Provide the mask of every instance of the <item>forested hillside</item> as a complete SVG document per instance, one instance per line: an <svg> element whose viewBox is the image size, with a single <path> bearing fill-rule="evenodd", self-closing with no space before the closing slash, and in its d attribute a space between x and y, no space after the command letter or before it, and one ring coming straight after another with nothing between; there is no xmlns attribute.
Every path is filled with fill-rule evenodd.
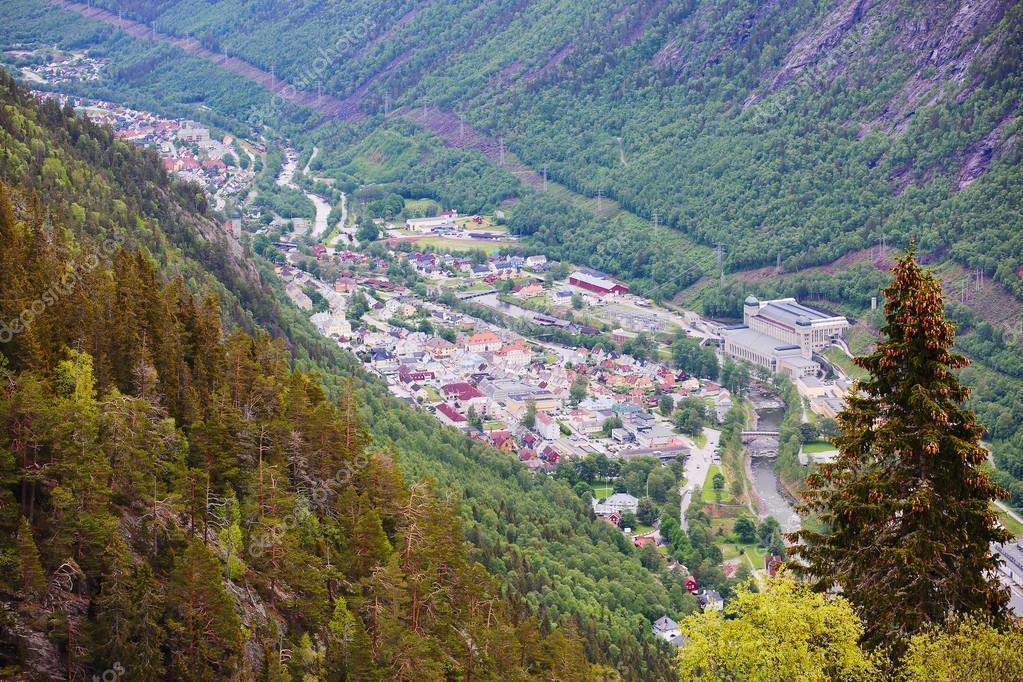
<svg viewBox="0 0 1023 682"><path fill-rule="evenodd" d="M1007 0L974 3L884 2L725 2L669 0L641 5L615 0L581 4L569 1L400 3L371 0L323 7L318 3L165 2L156 4L104 0L101 5L236 54L293 82L311 83L353 103L351 119L404 105L457 113L493 137L499 136L534 169L546 163L553 177L590 197L600 190L648 218L653 215L705 243L726 242L731 270L780 262L789 269L825 262L886 237L894 244L915 236L925 251L942 251L1023 293L1015 271L1023 246L1007 226L1020 201L1017 144L1023 9ZM330 65L316 71L317 57Z"/></svg>
<svg viewBox="0 0 1023 682"><path fill-rule="evenodd" d="M195 186L169 181L156 157L115 140L111 133L51 104L39 105L4 77L0 99L0 227L2 231L0 371L0 445L3 632L0 665L4 676L100 674L119 663L133 679L206 679L237 673L268 679L298 679L307 674L330 679L591 679L613 665L625 679L670 679L670 660L649 635L649 619L678 612L685 589L644 569L620 533L597 520L564 483L528 474L516 461L439 426L431 416L414 412L356 369L355 360L318 336L205 214L205 197Z"/></svg>

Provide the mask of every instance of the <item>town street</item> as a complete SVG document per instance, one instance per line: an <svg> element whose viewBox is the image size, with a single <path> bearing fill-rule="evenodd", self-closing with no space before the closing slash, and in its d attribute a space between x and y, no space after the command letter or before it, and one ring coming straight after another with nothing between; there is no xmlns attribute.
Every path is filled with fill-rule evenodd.
<svg viewBox="0 0 1023 682"><path fill-rule="evenodd" d="M691 501L693 489L703 485L705 481L714 457L714 451L718 447L721 434L719 430L704 428L703 433L706 438L706 442L703 447L699 447L694 444L691 454L686 461L685 470L686 482L680 489L681 500L680 523L683 529L688 530L685 514Z"/></svg>

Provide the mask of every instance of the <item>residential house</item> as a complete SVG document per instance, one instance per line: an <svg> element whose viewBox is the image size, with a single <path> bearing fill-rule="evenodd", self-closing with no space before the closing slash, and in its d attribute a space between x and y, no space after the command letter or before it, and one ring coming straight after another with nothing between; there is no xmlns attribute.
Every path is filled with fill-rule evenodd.
<svg viewBox="0 0 1023 682"><path fill-rule="evenodd" d="M653 623L652 630L654 635L668 641L680 634L679 626L677 622L665 615L658 619Z"/></svg>
<svg viewBox="0 0 1023 682"><path fill-rule="evenodd" d="M466 417L460 413L453 407L445 402L437 406L437 414L439 418L443 423L461 428L464 428L467 424Z"/></svg>
<svg viewBox="0 0 1023 682"><path fill-rule="evenodd" d="M513 369L520 370L526 367L529 363L531 356L530 351L526 348L519 344L508 344L500 348L496 353L496 357L507 367Z"/></svg>
<svg viewBox="0 0 1023 682"><path fill-rule="evenodd" d="M547 440L556 440L560 435L560 427L557 421L547 412L538 410L536 414L536 423L535 427L540 436Z"/></svg>
<svg viewBox="0 0 1023 682"><path fill-rule="evenodd" d="M441 387L441 392L447 400L457 401L458 404L465 408L471 405L476 407L479 410L486 405L486 397L478 389L467 383L460 382L456 383L447 384Z"/></svg>
<svg viewBox="0 0 1023 682"><path fill-rule="evenodd" d="M347 294L352 293L356 288L356 283L354 279L350 277L339 277L334 284L334 289L336 293Z"/></svg>
<svg viewBox="0 0 1023 682"><path fill-rule="evenodd" d="M602 501L592 500L592 506L594 513L598 516L605 516L614 512L623 513L627 511L634 513L638 510L638 498L627 493L616 493Z"/></svg>
<svg viewBox="0 0 1023 682"><path fill-rule="evenodd" d="M432 337L423 343L422 348L435 359L442 359L450 357L456 351L456 346L450 342L440 337Z"/></svg>
<svg viewBox="0 0 1023 682"><path fill-rule="evenodd" d="M529 269L535 271L541 271L546 269L548 262L546 255L534 255L526 258L525 261L525 266Z"/></svg>
<svg viewBox="0 0 1023 682"><path fill-rule="evenodd" d="M705 611L710 610L717 610L719 611L723 609L723 600L720 594L714 590L705 590L698 596L698 600L701 606Z"/></svg>
<svg viewBox="0 0 1023 682"><path fill-rule="evenodd" d="M523 300L538 296L542 296L544 293L544 289L542 285L534 282L535 283L528 284L522 287L516 292L516 296Z"/></svg>
<svg viewBox="0 0 1023 682"><path fill-rule="evenodd" d="M492 332L482 332L468 337L465 341L465 348L471 352L478 353L499 351L503 344L500 338Z"/></svg>

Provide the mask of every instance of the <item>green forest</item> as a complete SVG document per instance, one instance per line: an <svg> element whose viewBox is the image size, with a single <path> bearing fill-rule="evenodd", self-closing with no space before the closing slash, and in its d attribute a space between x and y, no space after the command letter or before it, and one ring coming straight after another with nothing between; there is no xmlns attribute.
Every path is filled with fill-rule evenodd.
<svg viewBox="0 0 1023 682"><path fill-rule="evenodd" d="M173 677L188 663L173 656L192 617L166 606L183 589L201 590L208 616L248 592L271 615L226 626L198 661L235 667L260 662L264 676L312 674L356 639L373 650L371 675L393 679L404 627L420 626L431 674L491 677L507 662L524 677L552 678L613 667L626 679L672 679L670 653L649 635L648 621L689 608L666 577L648 569L616 531L597 521L566 482L537 477L395 400L288 305L267 265L218 240L201 190L166 178L156 160L53 107L32 105L5 80L0 175L4 186L3 229L19 247L3 254L4 332L37 297L59 298L30 328L2 345L0 419L31 426L30 441L0 442L5 567L52 647L82 670L102 673L112 635L94 612L152 603L151 646L121 655L157 657ZM899 250L915 240L923 263L982 276L1016 305L1023 299L1019 95L1023 88L1023 5L985 0L968 6L901 0L846 13L837 2L554 0L288 2L99 0L95 3L174 36L193 36L212 51L234 54L288 82L308 84L351 104L348 117L328 121L309 109L286 105L251 129L271 97L259 85L173 47L151 43L38 0L15 0L0 7L4 43L55 44L112 60L100 81L67 86L74 93L202 121L224 130L320 150L315 173L371 197L429 198L465 213L494 212L536 252L613 273L647 296L735 320L744 296L793 296L841 311L877 331L869 300L889 281L885 259L859 258L880 243ZM996 480L1023 506L1023 378L1018 315L947 298L946 313L958 326L957 348L974 362L958 370L993 452ZM325 451L313 440L363 432L364 445L333 453L335 469L363 456L367 469L317 508L303 475ZM479 579L485 594L419 621L412 563L442 574L445 591ZM145 478L125 482L114 475L124 422L144 424ZM400 548L417 528L405 510L415 501L454 559L451 565ZM274 157L261 178L268 207L298 217L312 209L300 195L273 186ZM295 519L268 557L234 556L235 545L259 545L284 519ZM57 297L46 274L62 263L78 263L74 295ZM669 524L674 554L701 564L709 550ZM459 115L472 130L466 142L441 125L443 115ZM679 364L706 366L697 350L679 342L673 350ZM225 441L249 465L236 470L213 455ZM337 558L354 545L368 550L368 562L353 568ZM270 670L274 646L294 653L288 666ZM498 626L479 626L479 609L492 603ZM524 169L548 173L552 191L542 191ZM330 598L308 612L301 600L318 590ZM713 248L720 243L726 275L718 285ZM80 489L92 503L84 512L67 506ZM794 439L780 464L795 479ZM496 162L497 139L520 166ZM288 575L277 551L307 568Z"/></svg>
<svg viewBox="0 0 1023 682"><path fill-rule="evenodd" d="M157 157L114 140L111 133L51 104L38 105L5 78L0 113L4 291L3 384L3 576L17 593L56 663L70 654L74 670L102 672L110 657L157 657L173 679L202 679L251 666L253 674L284 675L271 665L283 648L295 653L285 672L297 678L336 657L369 666L380 679L401 679L411 658L427 666L408 679L438 679L471 667L480 678L520 670L523 679L588 679L611 665L626 679L670 679L670 658L650 636L648 622L680 607L617 531L598 521L566 484L527 473L518 463L410 409L356 369L356 360L321 338L283 298L270 274L257 271L210 219L200 190L168 179ZM114 638L92 604L110 604L144 623L151 638L142 643ZM187 660L177 657L191 626L211 617L219 624L199 655ZM240 595L259 606L240 623L222 615L240 610ZM179 611L181 590L201 601L194 612ZM4 639L4 661L17 661L18 640ZM374 651L371 662L348 646ZM133 603L152 604L152 609L130 611Z"/></svg>

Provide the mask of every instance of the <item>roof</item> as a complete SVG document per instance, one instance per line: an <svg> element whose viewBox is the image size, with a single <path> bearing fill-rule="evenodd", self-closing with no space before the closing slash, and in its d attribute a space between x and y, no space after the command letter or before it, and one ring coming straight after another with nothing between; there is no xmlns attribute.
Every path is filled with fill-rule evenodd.
<svg viewBox="0 0 1023 682"><path fill-rule="evenodd" d="M482 332L471 336L467 340L467 344L482 344L499 342L500 338L492 332Z"/></svg>
<svg viewBox="0 0 1023 682"><path fill-rule="evenodd" d="M445 402L437 407L438 412L449 418L451 421L458 422L462 422L466 421L466 418Z"/></svg>
<svg viewBox="0 0 1023 682"><path fill-rule="evenodd" d="M760 308L758 315L769 318L790 326L800 324L804 326L815 320L829 320L837 317L801 304L792 299L781 299L767 302Z"/></svg>
<svg viewBox="0 0 1023 682"><path fill-rule="evenodd" d="M529 353L528 349L518 344L509 344L504 346L496 352L499 356L503 356L508 355L515 352L524 353Z"/></svg>
<svg viewBox="0 0 1023 682"><path fill-rule="evenodd" d="M423 345L428 348L439 349L453 349L454 345L445 339L438 337L433 337L425 341Z"/></svg>
<svg viewBox="0 0 1023 682"><path fill-rule="evenodd" d="M667 616L663 616L652 623L655 630L663 631L678 630L678 623Z"/></svg>
<svg viewBox="0 0 1023 682"><path fill-rule="evenodd" d="M608 278L591 274L582 270L578 270L569 275L571 279L610 291L617 286L627 288L623 285Z"/></svg>
<svg viewBox="0 0 1023 682"><path fill-rule="evenodd" d="M462 400L466 400L474 398L483 397L483 393L468 383L457 383L447 384L441 387L442 392L446 395L457 395Z"/></svg>
<svg viewBox="0 0 1023 682"><path fill-rule="evenodd" d="M638 503L638 499L630 494L619 492L621 493L616 493L605 499L605 503L612 503L627 504Z"/></svg>

